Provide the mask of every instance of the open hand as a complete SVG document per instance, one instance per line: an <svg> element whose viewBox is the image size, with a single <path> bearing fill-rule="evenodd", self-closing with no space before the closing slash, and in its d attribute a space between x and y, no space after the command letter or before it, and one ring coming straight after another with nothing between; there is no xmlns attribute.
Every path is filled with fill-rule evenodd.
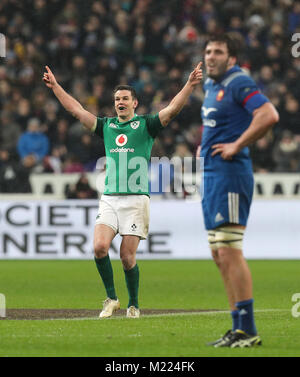
<svg viewBox="0 0 300 377"><path fill-rule="evenodd" d="M223 144L219 143L212 146L213 151L211 155L211 156L215 156L216 154L220 153L221 157L225 160L232 160L232 157L239 152L239 148L237 147L236 143L225 143Z"/></svg>

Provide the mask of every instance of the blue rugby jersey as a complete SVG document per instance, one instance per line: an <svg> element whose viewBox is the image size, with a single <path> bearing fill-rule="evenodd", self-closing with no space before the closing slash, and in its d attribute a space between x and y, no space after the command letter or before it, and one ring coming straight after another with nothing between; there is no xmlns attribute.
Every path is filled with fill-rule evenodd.
<svg viewBox="0 0 300 377"><path fill-rule="evenodd" d="M205 81L203 88L205 96L201 112L203 124L203 132L201 146L201 157L204 157L204 171L207 176L212 176L216 174L252 174L252 164L250 159L248 146L244 148L229 161L222 159L220 155L210 156L213 151L211 146L218 143L227 143L234 142L249 126L252 120L252 115L253 111L261 106L269 100L260 92L256 84L237 64L229 70L224 75L219 81L215 81L209 78Z"/></svg>

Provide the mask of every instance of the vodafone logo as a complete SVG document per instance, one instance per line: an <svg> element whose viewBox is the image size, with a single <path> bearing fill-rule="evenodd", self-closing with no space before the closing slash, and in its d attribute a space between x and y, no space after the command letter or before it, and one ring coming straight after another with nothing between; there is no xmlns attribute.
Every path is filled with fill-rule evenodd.
<svg viewBox="0 0 300 377"><path fill-rule="evenodd" d="M118 146L122 146L126 145L126 144L128 140L127 136L124 134L120 134L122 135L118 135L116 138L116 143Z"/></svg>

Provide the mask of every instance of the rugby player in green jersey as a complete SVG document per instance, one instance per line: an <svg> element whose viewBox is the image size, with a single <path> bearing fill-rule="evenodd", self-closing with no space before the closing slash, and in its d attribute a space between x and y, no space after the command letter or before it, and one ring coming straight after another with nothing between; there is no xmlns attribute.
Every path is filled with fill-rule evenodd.
<svg viewBox="0 0 300 377"><path fill-rule="evenodd" d="M138 318L140 314L138 299L139 277L139 270L136 261L136 253L140 240L147 238L149 223L149 205L148 164L154 139L161 129L166 126L181 110L197 84L202 80L201 61L190 75L185 85L169 104L155 115L138 115L134 112L138 105L138 100L134 89L126 85L118 85L114 91L114 105L117 116L113 118L99 117L84 109L80 103L66 92L57 82L54 75L47 65L43 78L47 87L51 88L53 92L64 108L76 118L88 129L103 138L105 147L107 163L106 168L105 189L100 200L99 209L94 232L94 249L96 265L103 282L107 296L99 317L104 318L110 317L121 306L115 291L112 267L108 252L112 242L118 232L122 238L120 249L120 256L124 270L129 299L127 310L127 318Z"/></svg>

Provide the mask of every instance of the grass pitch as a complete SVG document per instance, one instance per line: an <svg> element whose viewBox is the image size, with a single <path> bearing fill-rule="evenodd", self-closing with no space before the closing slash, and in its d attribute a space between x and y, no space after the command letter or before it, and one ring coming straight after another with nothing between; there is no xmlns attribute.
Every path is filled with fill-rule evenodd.
<svg viewBox="0 0 300 377"><path fill-rule="evenodd" d="M138 261L140 269L140 306L142 314L144 309L163 309L167 311L162 314L142 315L139 320L129 319L123 316L115 316L106 320L100 320L96 317L40 320L14 320L6 319L0 321L0 356L73 356L132 357L268 356L300 356L300 337L295 335L299 332L300 317L293 317L291 311L294 304L292 297L294 293L300 292L299 279L300 261L249 261L253 277L256 318L256 324L264 346L253 349L215 349L204 345L209 341L214 340L224 333L231 326L231 322L224 290L219 274L212 261L196 261ZM93 260L89 261L0 261L0 292L6 296L7 309L81 309L100 310L105 293ZM116 288L123 310L127 305L127 293L124 276L120 261L113 261ZM186 313L168 313L169 309L185 309ZM193 310L207 310L207 312L193 312Z"/></svg>

